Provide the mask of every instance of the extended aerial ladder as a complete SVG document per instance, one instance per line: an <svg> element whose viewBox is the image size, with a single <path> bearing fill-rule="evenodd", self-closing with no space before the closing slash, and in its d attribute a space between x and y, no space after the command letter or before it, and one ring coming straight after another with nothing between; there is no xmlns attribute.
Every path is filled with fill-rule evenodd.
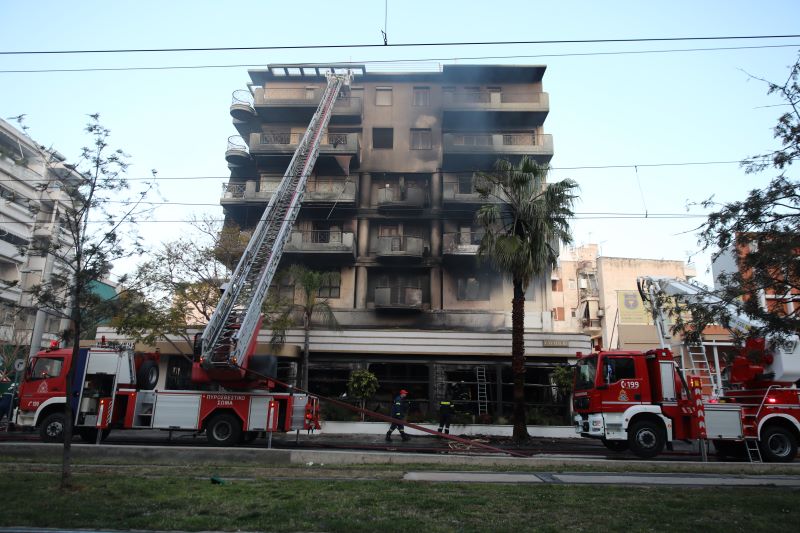
<svg viewBox="0 0 800 533"><path fill-rule="evenodd" d="M243 379L250 355L254 351L258 334L263 318L261 309L301 205L307 180L313 169L318 156L320 143L331 117L334 105L342 88L350 84L352 73L332 73L327 74L327 85L317 109L291 160L282 180L263 213L220 301L202 335L200 350L200 364L211 377L222 377L226 380Z"/></svg>
<svg viewBox="0 0 800 533"><path fill-rule="evenodd" d="M751 330L764 325L745 316L733 305L725 302L705 289L691 283L673 278L651 277L638 277L637 284L642 299L649 302L661 348L670 348L671 334L663 306L659 304L659 293L671 297L676 297L688 302L703 304L713 307L723 307L727 310L725 328L745 335ZM766 358L763 365L746 367L746 358L740 357L734 362L732 379L740 382L767 379L777 382L785 381L790 383L800 378L800 339L795 335L781 342L777 342L769 348L770 353ZM716 396L722 393L720 371L717 367L715 379L709 377ZM698 368L697 361L699 357L690 351L690 359L695 371L703 372L703 368ZM769 339L762 339L761 346L766 349ZM705 372L709 372L707 358L705 364ZM706 357L704 352L702 358Z"/></svg>

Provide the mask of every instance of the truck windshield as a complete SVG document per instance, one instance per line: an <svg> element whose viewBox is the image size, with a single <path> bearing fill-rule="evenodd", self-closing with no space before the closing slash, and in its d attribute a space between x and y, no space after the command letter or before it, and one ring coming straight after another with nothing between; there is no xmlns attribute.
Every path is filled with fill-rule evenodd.
<svg viewBox="0 0 800 533"><path fill-rule="evenodd" d="M594 356L579 359L576 368L575 390L586 390L594 387L597 364L597 357Z"/></svg>
<svg viewBox="0 0 800 533"><path fill-rule="evenodd" d="M31 380L52 378L60 375L62 367L63 359L57 358L37 357L31 366L30 375Z"/></svg>

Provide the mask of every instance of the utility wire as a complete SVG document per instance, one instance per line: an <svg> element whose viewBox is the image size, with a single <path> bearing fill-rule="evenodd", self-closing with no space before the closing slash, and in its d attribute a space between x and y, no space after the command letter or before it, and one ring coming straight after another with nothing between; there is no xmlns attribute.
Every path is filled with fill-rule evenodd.
<svg viewBox="0 0 800 533"><path fill-rule="evenodd" d="M575 44L666 42L701 41L744 40L755 40L797 38L800 34L780 35L707 36L685 37L624 38L612 39L581 39L559 40L503 41L434 42L400 43L382 43L305 45L230 47L202 47L105 49L55 50L0 51L0 55L40 55L55 54L59 55L78 54L148 53L201 52L228 51L265 51L286 50L368 48L401 47L484 46Z"/></svg>
<svg viewBox="0 0 800 533"><path fill-rule="evenodd" d="M738 50L800 47L800 44L784 44L780 45L745 46L650 50L626 51L557 53L549 54L459 57L386 60L368 60L344 62L321 62L292 64L300 69L304 65L324 65L332 67L345 67L355 65L411 63L441 61L460 61L545 58L562 57L604 56L670 53ZM265 64L208 64L204 65L189 65L126 67L102 67L43 69L18 69L0 70L0 74L57 73L82 72L150 71L171 70L214 69L239 68L263 68Z"/></svg>
<svg viewBox="0 0 800 533"><path fill-rule="evenodd" d="M561 167L549 167L549 171L591 170L616 169L654 168L659 167L717 165L752 163L758 159L747 159L745 160L715 161L687 162L680 162L620 164L573 166ZM129 181L145 181L190 180L228 180L232 179L240 181L253 180L260 180L260 176L176 176L170 177L160 175L156 178L150 177L143 178L129 177L119 178ZM473 168L467 169L441 171L444 176L472 172L483 172L489 174L497 174L496 170L477 170ZM432 172L387 172L384 174L422 175L432 174ZM10 178L1 178L0 182L18 182L22 180ZM370 172L374 177L383 173L379 172ZM762 158L767 162L771 158ZM281 177L277 172L274 177Z"/></svg>

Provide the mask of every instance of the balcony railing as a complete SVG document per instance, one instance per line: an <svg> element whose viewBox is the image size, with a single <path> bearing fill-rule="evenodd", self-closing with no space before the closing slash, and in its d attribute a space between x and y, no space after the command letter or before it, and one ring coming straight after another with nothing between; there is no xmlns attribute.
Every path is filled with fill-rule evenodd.
<svg viewBox="0 0 800 533"><path fill-rule="evenodd" d="M549 107L549 97L548 93L532 91L470 91L468 92L444 92L443 99L445 107L457 106L472 107L470 106L483 107L493 107L502 108L504 104L529 104L529 107L539 107L544 108Z"/></svg>
<svg viewBox="0 0 800 533"><path fill-rule="evenodd" d="M601 319L581 319L581 327L588 329L599 329L602 327L601 323Z"/></svg>
<svg viewBox="0 0 800 533"><path fill-rule="evenodd" d="M552 135L548 134L540 134L512 132L508 133L492 133L488 134L482 133L469 134L455 133L444 133L443 138L443 148L445 153L453 153L474 154L478 153L519 155L530 154L552 154L553 150Z"/></svg>
<svg viewBox="0 0 800 533"><path fill-rule="evenodd" d="M416 207L421 208L425 206L427 202L427 195L425 189L418 187L408 187L402 190L398 187L380 188L378 194L378 207L385 207L393 206L404 207Z"/></svg>
<svg viewBox="0 0 800 533"><path fill-rule="evenodd" d="M415 258L422 258L424 251L424 241L421 237L403 236L380 236L378 240L377 256L380 258L400 257Z"/></svg>
<svg viewBox="0 0 800 533"><path fill-rule="evenodd" d="M483 235L483 232L458 232L456 233L445 233L443 236L443 250L445 254L462 255L473 255L477 254L478 248Z"/></svg>
<svg viewBox="0 0 800 533"><path fill-rule="evenodd" d="M286 245L286 252L348 252L352 253L354 250L354 236L353 232L337 230L311 230L309 231L292 231L290 238Z"/></svg>
<svg viewBox="0 0 800 533"><path fill-rule="evenodd" d="M304 202L354 202L356 198L356 185L355 181L338 178L333 178L317 177L319 178L308 180L306 187L306 193L304 197Z"/></svg>
<svg viewBox="0 0 800 533"><path fill-rule="evenodd" d="M244 140L241 136L236 135L228 138L227 143L227 147L225 155L226 160L230 163L243 163L250 159L248 147Z"/></svg>
<svg viewBox="0 0 800 533"><path fill-rule="evenodd" d="M401 286L382 286L375 288L374 297L374 303L376 308L414 309L422 309L423 305L423 298L422 289L417 287Z"/></svg>
<svg viewBox="0 0 800 533"><path fill-rule="evenodd" d="M300 142L304 133L275 132L251 133L251 151L256 152L271 152L290 155ZM320 154L350 154L358 152L358 133L324 133L320 141Z"/></svg>
<svg viewBox="0 0 800 533"><path fill-rule="evenodd" d="M482 204L493 203L498 203L503 201L499 189L495 189L486 199L481 198L480 194L475 190L475 184L482 178L470 176L461 176L453 178L445 177L443 184L443 199L445 202L464 203L478 203Z"/></svg>
<svg viewBox="0 0 800 533"><path fill-rule="evenodd" d="M233 91L230 109L230 114L235 118L241 120L247 120L255 116L254 101L253 96L249 90L240 90Z"/></svg>

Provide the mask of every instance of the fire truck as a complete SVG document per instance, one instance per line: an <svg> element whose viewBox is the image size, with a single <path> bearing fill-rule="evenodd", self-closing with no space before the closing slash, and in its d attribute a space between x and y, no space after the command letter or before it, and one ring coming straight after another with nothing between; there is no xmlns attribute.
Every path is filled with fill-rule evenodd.
<svg viewBox="0 0 800 533"><path fill-rule="evenodd" d="M319 105L289 164L282 180L269 202L209 322L195 343L191 374L194 390L157 390L159 354L136 354L131 346L113 346L103 343L80 351L74 360L71 349L57 349L40 352L29 361L18 392L18 401L12 419L17 427L38 428L42 439L50 442L63 440L65 405L69 398L75 430L85 440L99 440L113 428L133 429L138 428L205 431L210 444L229 445L254 439L261 432L319 428L319 399L296 391L274 392L275 357L254 356L258 335L263 319L261 309L301 206L307 180L317 160L321 140L328 125L336 100L350 85L352 73L332 71L326 74L327 84ZM67 379L68 374L75 376L70 384Z"/></svg>
<svg viewBox="0 0 800 533"><path fill-rule="evenodd" d="M648 351L603 350L587 355L579 354L574 379L575 431L583 436L599 439L612 451L628 450L642 458L653 458L677 440L700 441L704 459L707 442L712 441L719 456L744 457L751 461L790 462L796 457L800 438L800 393L795 385L800 376L800 340L797 336L772 342L768 339L751 339L735 356L726 371L727 378L718 394L704 394L702 376L687 374L668 346L669 332L664 310L658 305L657 294L690 299L702 303L720 303L718 299L691 283L665 278L641 277L638 281L643 300L649 301L661 347ZM758 325L732 310L729 328L743 332Z"/></svg>

